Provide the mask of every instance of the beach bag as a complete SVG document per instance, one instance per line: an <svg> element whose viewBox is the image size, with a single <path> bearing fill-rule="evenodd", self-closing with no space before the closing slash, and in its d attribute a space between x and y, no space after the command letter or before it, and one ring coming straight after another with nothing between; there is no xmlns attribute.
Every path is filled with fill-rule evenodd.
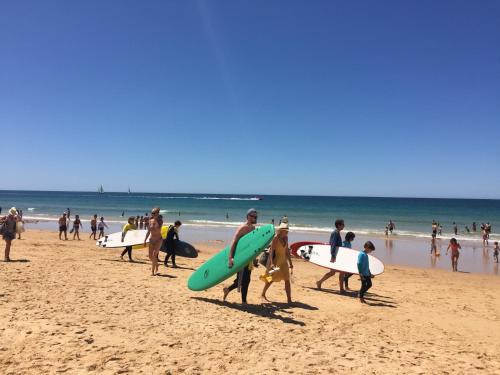
<svg viewBox="0 0 500 375"><path fill-rule="evenodd" d="M8 232L7 223L7 219L0 227L0 235L2 236Z"/></svg>

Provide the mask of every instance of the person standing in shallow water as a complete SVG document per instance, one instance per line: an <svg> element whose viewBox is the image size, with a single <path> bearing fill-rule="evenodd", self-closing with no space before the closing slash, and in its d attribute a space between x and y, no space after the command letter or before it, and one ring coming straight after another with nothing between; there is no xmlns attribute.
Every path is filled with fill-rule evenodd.
<svg viewBox="0 0 500 375"><path fill-rule="evenodd" d="M449 245L446 252L446 255L448 255L448 252L451 248L451 253L452 269L455 273L457 270L459 254L459 250L462 248L455 238L451 238L450 241Z"/></svg>
<svg viewBox="0 0 500 375"><path fill-rule="evenodd" d="M144 247L146 247L148 237L150 236L149 245L149 249L148 256L152 263L152 276L156 276L158 273L158 256L160 249L163 240L161 234L161 228L163 224L162 220L159 218L160 208L156 207L151 210L151 218L148 220L147 231L144 241Z"/></svg>
<svg viewBox="0 0 500 375"><path fill-rule="evenodd" d="M246 217L247 221L238 228L232 240L228 260L228 267L231 268L233 267L235 253L238 242L243 236L253 231L257 222L258 215L256 210L252 208L247 211ZM247 293L251 278L251 272L253 268L253 263L248 263L241 271L237 273L236 278L230 286L223 288L223 300L225 301L230 291L236 289L241 290L242 304L247 304Z"/></svg>

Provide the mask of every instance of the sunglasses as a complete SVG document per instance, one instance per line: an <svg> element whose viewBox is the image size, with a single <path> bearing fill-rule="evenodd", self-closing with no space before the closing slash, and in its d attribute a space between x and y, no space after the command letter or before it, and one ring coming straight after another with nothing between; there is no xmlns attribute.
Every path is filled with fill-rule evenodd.
<svg viewBox="0 0 500 375"><path fill-rule="evenodd" d="M259 216L255 215L249 215L249 217L253 218L257 218Z"/></svg>

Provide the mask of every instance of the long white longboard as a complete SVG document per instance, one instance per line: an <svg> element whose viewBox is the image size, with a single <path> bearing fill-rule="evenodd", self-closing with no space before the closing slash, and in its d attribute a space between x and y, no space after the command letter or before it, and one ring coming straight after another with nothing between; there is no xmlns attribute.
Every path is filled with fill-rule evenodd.
<svg viewBox="0 0 500 375"><path fill-rule="evenodd" d="M100 239L96 242L96 246L101 247L110 248L114 248L131 246L144 244L144 240L147 232L147 230L127 230L123 243L121 240L122 232L117 232L106 236Z"/></svg>
<svg viewBox="0 0 500 375"><path fill-rule="evenodd" d="M302 246L297 249L297 255L306 260L319 266L347 273L358 274L357 262L359 251L343 247L339 248L335 262L331 263L330 245L325 245L315 244L313 245L306 245ZM384 264L379 260L371 255L368 255L369 259L369 267L372 275L377 275L384 272Z"/></svg>

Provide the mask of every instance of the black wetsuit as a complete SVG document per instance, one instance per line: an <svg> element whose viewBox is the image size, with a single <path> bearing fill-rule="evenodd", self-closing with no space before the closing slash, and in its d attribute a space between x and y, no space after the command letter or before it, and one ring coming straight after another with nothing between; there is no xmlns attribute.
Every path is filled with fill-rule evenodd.
<svg viewBox="0 0 500 375"><path fill-rule="evenodd" d="M176 264L175 260L176 254L176 246L179 239L177 231L175 230L175 226L170 226L167 232L167 236L162 245L165 249L167 254L164 263L166 267L168 260L171 256L172 258L172 263L175 268Z"/></svg>

